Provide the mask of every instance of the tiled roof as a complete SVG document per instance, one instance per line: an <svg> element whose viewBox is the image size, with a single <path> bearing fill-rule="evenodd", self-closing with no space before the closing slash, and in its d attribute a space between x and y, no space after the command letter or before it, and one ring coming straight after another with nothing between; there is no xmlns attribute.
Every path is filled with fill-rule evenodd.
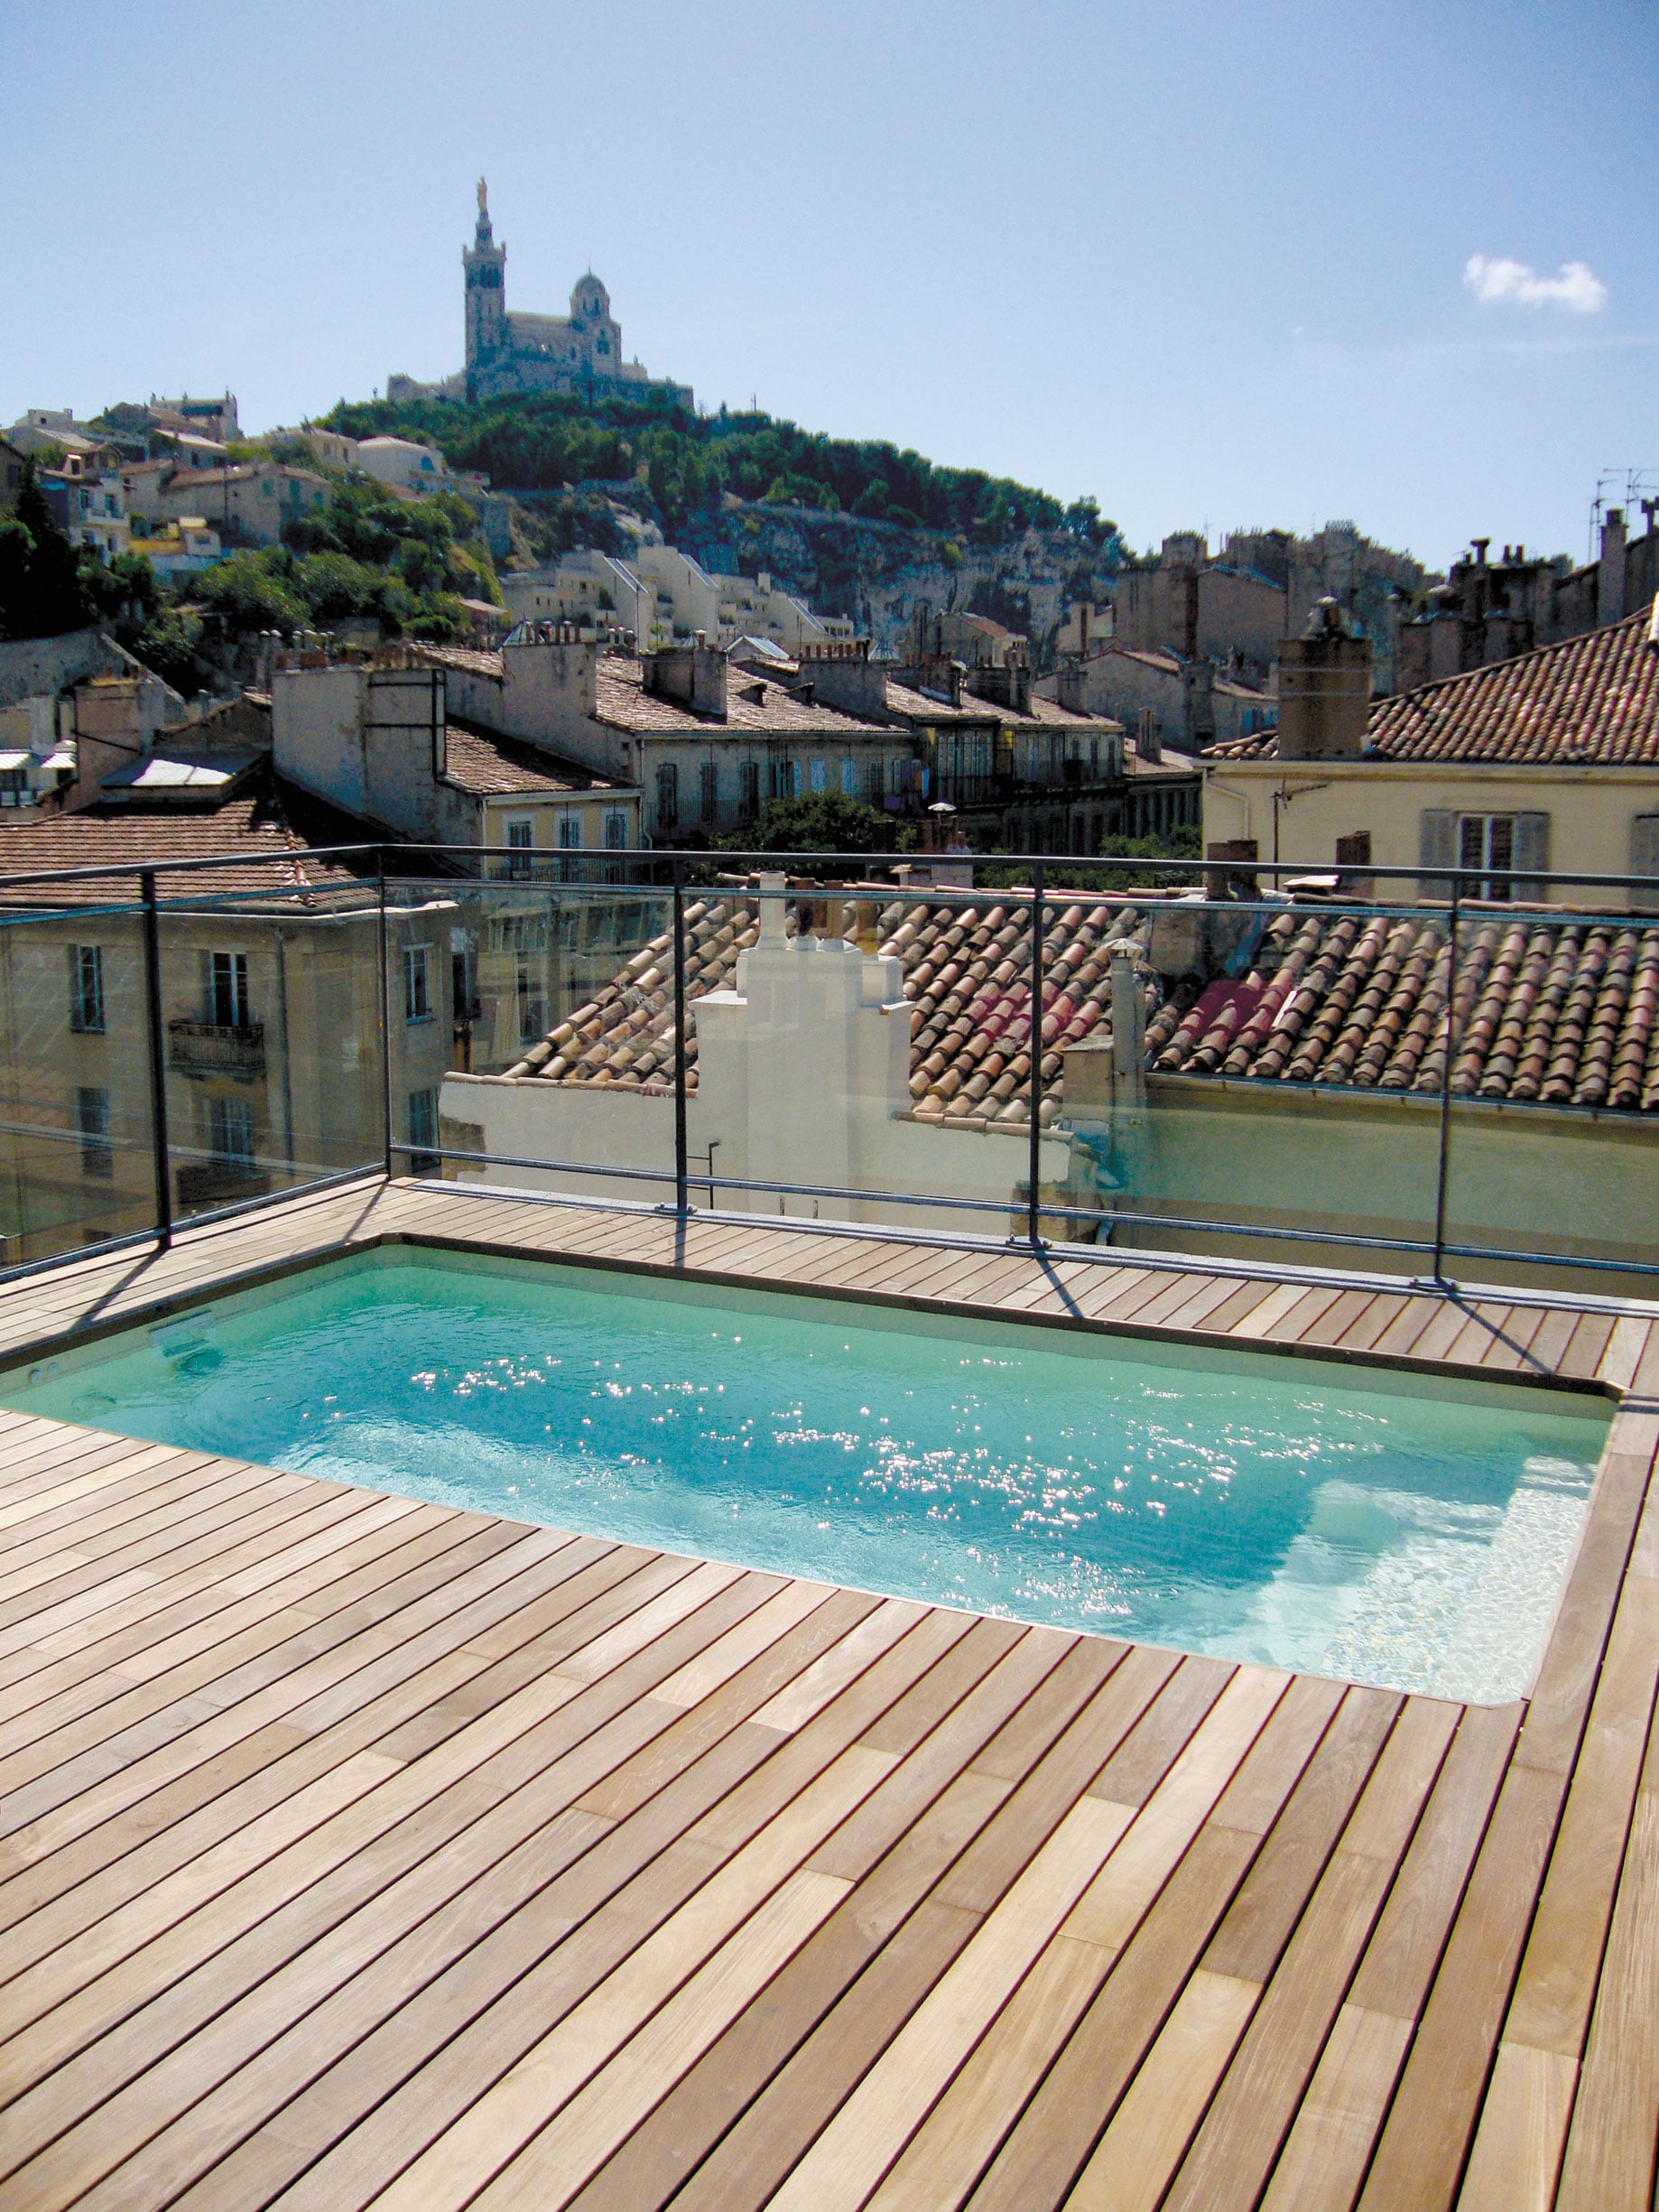
<svg viewBox="0 0 1659 2212"><path fill-rule="evenodd" d="M0 904L7 906L88 906L138 901L140 866L236 855L239 863L157 881L162 899L199 893L309 895L357 891L373 872L372 858L354 866L317 857L314 842L332 842L338 825L341 842L362 835L361 825L344 823L329 810L319 810L320 836L303 835L294 821L307 811L301 798L273 785L267 774L264 788L195 812L172 804L151 811L135 804L52 814L35 821L0 822L0 875L115 866L133 872L87 879L63 876L52 883L26 887L0 884Z"/></svg>
<svg viewBox="0 0 1659 2212"><path fill-rule="evenodd" d="M1367 757L1382 761L1570 766L1659 766L1659 647L1650 642L1652 613L1646 610L1616 624L1376 702L1369 717ZM1277 733L1269 732L1210 749L1209 759L1277 758Z"/></svg>
<svg viewBox="0 0 1659 2212"><path fill-rule="evenodd" d="M879 727L820 704L806 702L755 671L728 669L728 712L723 722L644 689L641 662L630 656L607 654L599 659L596 679L596 712L600 722L643 734L707 735L718 730L782 735L823 735L833 738L880 734Z"/></svg>
<svg viewBox="0 0 1659 2212"><path fill-rule="evenodd" d="M1358 914L1336 916L1289 911L1273 919L1245 976L1211 981L1184 1009L1176 997L1148 1025L1149 1064L1157 1071L1302 1083L1338 1083L1386 1092L1438 1092L1442 1080L1448 962L1446 923L1439 918ZM1659 1109L1659 925L1580 921L1558 924L1540 916L1484 914L1460 929L1453 1015L1458 1043L1450 1086L1456 1096L1645 1111Z"/></svg>
<svg viewBox="0 0 1659 2212"><path fill-rule="evenodd" d="M1268 915L1246 972L1175 981L1156 972L1157 922L1183 916L1182 906L1118 898L1045 909L1043 1039L1043 1123L1062 1111L1065 1049L1110 1038L1112 945L1126 942L1147 1003L1146 1062L1152 1073L1396 1092L1438 1093L1441 1081L1447 966L1444 919L1287 907ZM1451 1089L1457 1097L1659 1111L1659 920L1649 925L1482 913L1460 933ZM1023 1124L1029 1118L1029 911L990 895L970 906L918 904L874 892L864 910L884 952L904 962L905 996L913 1002L910 1088L915 1114L949 1122ZM672 1086L674 1046L670 937L654 937L596 995L506 1072L513 1076L658 1091ZM755 899L739 895L691 903L686 911L689 1081L696 1081L695 999L732 983L737 959L759 935ZM1254 909L1233 910L1245 931L1258 926ZM846 934L857 937L859 912L849 905Z"/></svg>
<svg viewBox="0 0 1659 2212"><path fill-rule="evenodd" d="M1006 711L990 702L978 699L964 691L959 707L953 707L948 700L888 678L885 688L886 707L889 713L924 723L956 722L996 723L1006 718Z"/></svg>
<svg viewBox="0 0 1659 2212"><path fill-rule="evenodd" d="M503 679L505 664L501 651L422 643L416 647L418 658L422 665L437 667L450 667L461 673Z"/></svg>
<svg viewBox="0 0 1659 2212"><path fill-rule="evenodd" d="M1121 731L1124 727L1122 722L1106 714L1074 711L1055 701L1033 693L1025 715L1007 717L1010 720L1039 723L1047 726L1058 726L1079 730Z"/></svg>
<svg viewBox="0 0 1659 2212"><path fill-rule="evenodd" d="M446 728L445 752L447 783L478 796L538 793L552 795L617 788L612 781L576 765L551 758L507 739L450 724Z"/></svg>

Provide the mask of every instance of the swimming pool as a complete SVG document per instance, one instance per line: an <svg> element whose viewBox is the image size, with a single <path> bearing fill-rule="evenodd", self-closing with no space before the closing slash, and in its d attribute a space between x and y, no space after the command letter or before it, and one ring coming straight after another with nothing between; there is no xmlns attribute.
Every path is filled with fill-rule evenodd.
<svg viewBox="0 0 1659 2212"><path fill-rule="evenodd" d="M389 1246L0 1374L0 1405L134 1436L535 1522L1017 1618L1470 1700L1505 1699L1525 1690L1580 1526L1611 1408L1577 1395L1337 1367L1268 1354L1157 1344L1017 1324L875 1311L822 1299Z"/></svg>

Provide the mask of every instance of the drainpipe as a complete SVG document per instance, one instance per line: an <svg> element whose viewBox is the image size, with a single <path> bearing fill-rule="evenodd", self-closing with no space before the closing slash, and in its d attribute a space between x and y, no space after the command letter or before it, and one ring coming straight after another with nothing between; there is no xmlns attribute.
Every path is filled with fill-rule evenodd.
<svg viewBox="0 0 1659 2212"><path fill-rule="evenodd" d="M288 999L286 983L285 934L279 924L275 930L277 997L281 1034L281 1089L283 1127L283 1155L291 1175L295 1166Z"/></svg>

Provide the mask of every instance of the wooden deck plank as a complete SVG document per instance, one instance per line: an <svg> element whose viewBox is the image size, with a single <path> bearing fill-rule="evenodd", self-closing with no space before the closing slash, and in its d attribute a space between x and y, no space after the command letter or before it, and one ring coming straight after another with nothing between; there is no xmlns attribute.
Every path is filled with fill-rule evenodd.
<svg viewBox="0 0 1659 2212"><path fill-rule="evenodd" d="M933 1630L891 1649L793 1739L798 1754L781 1772L764 1760L766 1733L746 1722L743 1733L762 1753L753 1771L723 1801L699 1815L680 1847L653 1854L613 1910L601 1904L590 1935L565 1943L525 1974L524 1957L510 1958L460 2001L472 2023L456 2039L455 1996L430 2008L426 2030L431 2063L412 2074L403 2063L404 2087L365 2114L348 2158L395 2174L416 2147L444 2142L447 2122L460 2132L432 2161L440 2167L477 2157L476 2096L517 2069L517 2086L498 2100L530 2136L539 2124L535 2067L525 2063L554 2021L568 2020L638 1956L655 1929L699 1928L699 1898L733 1867L726 1891L749 1894L760 1862L792 1836L808 1860L814 1846L798 1824L798 1808L834 1797L850 1775L873 1786L901 1762L858 1744L861 1729L941 1653L940 1616ZM625 1901L642 1884L655 1889L645 1919ZM566 2032L556 2048L579 2056L580 2036ZM960 1622L948 1631L952 1645L967 1629ZM626 1882L632 1871L626 1860L615 1879ZM336 2160L334 2189L344 2166Z"/></svg>
<svg viewBox="0 0 1659 2212"><path fill-rule="evenodd" d="M416 1989L447 1963L433 1934L447 1929L451 1955L459 1955L521 1902L581 1863L582 1853L618 1832L579 1810L585 1788L637 1745L641 1722L661 1733L681 1725L674 1710L626 1693L688 1654L687 1638L705 1635L711 1623L687 1622L669 1650L629 1661L635 1681L585 1689L558 1712L551 1730L523 1724L508 1741L496 1725L482 1746L499 1771L485 1801L477 1797L489 1761L470 1780L450 1762L461 1793L432 1798L400 1827L402 1878L388 1891L384 1876L399 1869L341 1859L336 1872L309 1884L286 1910L283 1941L273 1947L269 1919L254 1930L255 1956L244 1960L236 1982L227 1984L222 1964L209 1968L195 2008L207 2031L186 2047L197 2086L206 2090L242 2056L253 2063L220 2092L181 2102L189 2123L175 2129L166 2154L172 2163L232 2144L283 2077L297 2062L301 2087L341 2039L348 2049L357 2040L348 2017L353 2005L394 2011L411 1966ZM493 1911L482 1922L462 1885L493 1865L516 1868L491 1891ZM296 2012L303 2022L279 2049L258 2028L273 2009L283 2024ZM763 1682L813 1648L820 1637L810 1631L793 1654L776 1655L758 1671ZM151 2031L162 2050L178 2030L162 2015ZM717 1787L734 1779L730 1761L712 1761ZM227 2015L218 2008L241 1985L240 2007ZM143 2104L127 2128L144 2142ZM112 2115L100 2122L108 2157ZM225 2022L245 2018L248 2025L232 2035ZM626 1865L613 1873L613 1887L626 1880ZM306 1994L322 2008L307 2013ZM322 1949L313 1942L321 1917Z"/></svg>
<svg viewBox="0 0 1659 2212"><path fill-rule="evenodd" d="M246 2066L194 2118L199 2131L213 2127L219 2150L241 2139L245 2146L211 2170L191 2199L243 2203L255 2182L273 2188L293 2179L426 2055L422 2031L440 2043L459 2024L459 1991L475 2009L486 2000L485 1960L493 1952L508 1980L538 1909L547 1927L542 1949L572 1918L567 1910L548 1916L552 1898L599 1906L671 1847L709 1806L762 1762L766 1747L742 1724L756 1700L858 1616L843 1594L801 1624L720 1690L700 1724L646 1699L606 1698L607 1721L588 1689L585 1735L575 1703L561 1715L559 1744L538 1747L537 1771L494 1796L480 1819L450 1818L440 1851L412 1838L398 1916L387 1922L385 1888L345 1864L329 1881L329 1968L320 1974L302 1954L318 1916L318 1891L309 1891L273 1963L288 1987L322 2001L288 2037L250 2055ZM596 1796L644 1755L652 1760L653 1782L617 1820L599 1811ZM325 2201L338 2202L336 2162L326 2159ZM207 2007L204 2050L219 2042ZM674 1640L680 1652L694 1631L689 1623ZM259 1975L251 1970L243 1979L256 1993Z"/></svg>
<svg viewBox="0 0 1659 2212"><path fill-rule="evenodd" d="M1358 1961L1431 1790L1455 1725L1457 1709L1417 1700L1402 1711L1283 1954L1259 1980L1263 1994L1166 2200L1169 2212L1218 2212L1256 2204L1322 2050Z"/></svg>
<svg viewBox="0 0 1659 2212"><path fill-rule="evenodd" d="M885 1827L858 1815L815 1863L857 1878L857 1884L821 1939L808 1947L769 1994L764 2011L722 2041L581 2201L640 2207L663 2203L694 2166L682 2204L716 2203L726 2208L760 2201L792 2160L786 2147L811 2136L813 2116L826 2114L950 1965L983 1916L926 1900L941 1875L1001 1813L1023 1776L983 1771L974 1755L1019 1712L1033 1718L1023 1756L1034 1767L1076 1706L1076 1698L1033 1694L1053 1688L1054 1650L1039 1647L1009 1653L949 1722L951 1755L967 1754L968 1766L885 1857ZM1132 1668L1138 1687L1114 1673L1112 1696L1145 1699L1156 1688L1156 1671ZM1025 1669L1024 1688L1008 1698L1015 1668ZM718 2141L714 2160L699 2165Z"/></svg>
<svg viewBox="0 0 1659 2212"><path fill-rule="evenodd" d="M1620 1414L1529 1706L1480 1711L1102 1643L547 1533L0 1413L0 2207L325 2211L376 2202L725 2212L764 2203L1015 2206L1317 2207L1547 2204L1645 2202L1659 2100L1651 1961L1659 1903L1651 1729L1659 1668L1659 1507L1642 1523L1659 1414ZM0 1350L115 1323L383 1236L1034 1316L1525 1376L1542 1372L1659 1399L1659 1343L1646 1316L1225 1275L1090 1255L840 1235L763 1217L730 1224L373 1182L181 1234L170 1252L94 1255L0 1293Z"/></svg>
<svg viewBox="0 0 1659 2212"><path fill-rule="evenodd" d="M1231 1333L1274 1295L1274 1286L1269 1282L1247 1279L1244 1284L1233 1282L1230 1296L1219 1306L1208 1311L1201 1325L1206 1334L1226 1334Z"/></svg>
<svg viewBox="0 0 1659 2212"><path fill-rule="evenodd" d="M1363 1294L1343 1293L1333 1287L1325 1287L1311 1289L1302 1287L1298 1297L1287 1302L1284 1312L1263 1334L1265 1341L1283 1344L1300 1343L1308 1330L1336 1307L1340 1298L1363 1299ZM1352 1303L1343 1310L1350 1315L1359 1308Z"/></svg>

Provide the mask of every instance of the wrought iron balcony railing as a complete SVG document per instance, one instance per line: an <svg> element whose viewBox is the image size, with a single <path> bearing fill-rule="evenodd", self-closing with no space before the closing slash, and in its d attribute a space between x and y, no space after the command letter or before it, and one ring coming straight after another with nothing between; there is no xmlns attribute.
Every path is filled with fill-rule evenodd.
<svg viewBox="0 0 1659 2212"><path fill-rule="evenodd" d="M231 1074L246 1077L263 1075L266 1065L264 1025L260 1022L229 1025L174 1018L168 1023L171 1067L186 1075Z"/></svg>

